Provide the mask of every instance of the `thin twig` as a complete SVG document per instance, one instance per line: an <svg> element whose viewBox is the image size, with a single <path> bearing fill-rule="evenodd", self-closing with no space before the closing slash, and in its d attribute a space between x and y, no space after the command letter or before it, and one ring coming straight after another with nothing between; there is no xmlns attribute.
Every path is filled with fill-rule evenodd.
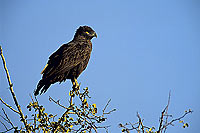
<svg viewBox="0 0 200 133"><path fill-rule="evenodd" d="M36 129L36 114L34 114L34 129Z"/></svg>
<svg viewBox="0 0 200 133"><path fill-rule="evenodd" d="M13 128L15 128L13 124L6 113L4 109L2 108L4 115L5 115L8 122L9 123L10 123Z"/></svg>
<svg viewBox="0 0 200 133"><path fill-rule="evenodd" d="M63 119L59 119L58 122L58 124L57 127L52 131L55 132L57 131L62 120ZM65 114L64 112L61 118L63 118L68 114L69 110L71 110L69 107L65 112Z"/></svg>
<svg viewBox="0 0 200 133"><path fill-rule="evenodd" d="M168 116L169 118L168 112L168 108L170 103L171 93L171 89L169 93L168 102L166 108L166 112L165 113L166 117L165 124L169 123L168 122ZM164 133L166 132L167 128L168 127L164 128Z"/></svg>
<svg viewBox="0 0 200 133"><path fill-rule="evenodd" d="M115 111L117 110L115 109L110 110L112 111L106 112L104 111L106 110L108 106L111 101L111 99L109 99L106 105L102 111L103 113L102 117L104 117L104 114L109 114Z"/></svg>
<svg viewBox="0 0 200 133"><path fill-rule="evenodd" d="M69 109L68 108L61 104L60 104L59 100L57 101L56 101L51 97L49 95L49 101L52 101L61 107L65 109Z"/></svg>
<svg viewBox="0 0 200 133"><path fill-rule="evenodd" d="M106 113L105 112L102 114L109 114L115 111L116 111L116 109L112 109L112 110Z"/></svg>
<svg viewBox="0 0 200 133"><path fill-rule="evenodd" d="M15 128L11 128L5 131L1 132L0 133L5 133L10 131L14 129Z"/></svg>
<svg viewBox="0 0 200 133"><path fill-rule="evenodd" d="M140 124L141 126L142 132L144 133L144 128L142 120L138 112L137 111L137 116L139 120L138 133L140 133Z"/></svg>
<svg viewBox="0 0 200 133"><path fill-rule="evenodd" d="M97 133L97 129L95 125L93 125L93 123L88 121L86 118L87 118L91 121L91 120L87 115L85 119L84 117L83 117L72 108L74 112L75 112L78 117L79 115L79 119L80 118L87 122L95 131Z"/></svg>
<svg viewBox="0 0 200 133"><path fill-rule="evenodd" d="M31 97L32 102L34 102L34 100L31 94L28 95Z"/></svg>
<svg viewBox="0 0 200 133"><path fill-rule="evenodd" d="M183 118L188 114L192 113L194 111L188 111L186 112L180 117L172 120L168 123L165 125L163 125L163 129L167 127L168 125L172 125L173 122L178 121L179 121Z"/></svg>
<svg viewBox="0 0 200 133"><path fill-rule="evenodd" d="M13 111L19 114L19 111L18 111L14 109L9 105L6 103L0 98L0 100L2 103Z"/></svg>
<svg viewBox="0 0 200 133"><path fill-rule="evenodd" d="M159 130L156 132L160 133L161 132L163 128L162 129L163 123L163 119L165 115L166 113L167 115L168 108L170 103L171 91L169 92L168 103L162 112L161 115L159 127ZM166 119L167 121L168 118L168 114ZM166 128L166 127L165 126L165 128Z"/></svg>
<svg viewBox="0 0 200 133"><path fill-rule="evenodd" d="M5 59L3 55L2 48L0 45L0 54L3 62L4 68L6 72L7 78L9 85L10 91L12 95L14 102L19 112L20 118L21 116L22 122L23 122L27 132L29 132L29 130L28 125L23 113L22 112L20 105L19 105L13 89L13 85L10 78L9 73L7 68Z"/></svg>
<svg viewBox="0 0 200 133"><path fill-rule="evenodd" d="M107 131L105 132L108 133L108 128L112 126L110 124L109 126L105 126L101 127L101 126L95 128L103 128Z"/></svg>
<svg viewBox="0 0 200 133"><path fill-rule="evenodd" d="M111 100L110 98L103 110L103 114L104 113L107 107L111 101Z"/></svg>
<svg viewBox="0 0 200 133"><path fill-rule="evenodd" d="M1 118L5 120L5 121L9 123L9 121L1 115L0 116Z"/></svg>
<svg viewBox="0 0 200 133"><path fill-rule="evenodd" d="M4 126L7 131L8 129L4 123L0 120L0 123Z"/></svg>

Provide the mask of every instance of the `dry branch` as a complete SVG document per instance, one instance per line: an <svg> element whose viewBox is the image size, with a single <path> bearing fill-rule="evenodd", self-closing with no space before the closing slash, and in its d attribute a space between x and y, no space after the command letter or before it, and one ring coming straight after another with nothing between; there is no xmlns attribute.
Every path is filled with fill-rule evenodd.
<svg viewBox="0 0 200 133"><path fill-rule="evenodd" d="M143 123L143 121L137 112L138 121L135 123L131 123L121 124L120 122L119 127L122 128L122 132L124 132L128 133L132 130L134 130L138 132L139 133L145 133L143 132L152 133L163 133L161 132L165 133L167 129L167 128L169 125L173 125L174 122L179 121L179 122L184 124L183 127L183 128L188 127L188 123L184 123L182 119L187 115L193 112L190 108L187 112L186 110L185 113L181 116L175 119L172 119L172 115L169 115L168 112L170 101L171 96L171 92L170 90L168 98L168 102L167 104L161 113L161 115L159 119L159 124L158 129L159 130L155 131L156 129L155 127L151 127L151 129L149 126L145 126ZM171 118L171 120L168 119ZM145 130L146 128L146 132Z"/></svg>
<svg viewBox="0 0 200 133"><path fill-rule="evenodd" d="M7 77L8 82L9 84L9 88L13 98L15 104L19 112L20 118L21 116L22 121L24 124L27 131L29 131L28 125L23 113L22 112L21 108L18 102L13 89L13 85L10 78L9 73L7 68L5 59L3 55L2 47L0 45L0 53L3 63L4 67Z"/></svg>
<svg viewBox="0 0 200 133"><path fill-rule="evenodd" d="M169 93L168 102L164 110L162 111L160 121L158 133L160 133L163 125L163 119L166 114L166 122L167 124L168 117L167 113L168 115L168 108L170 103L171 91Z"/></svg>
<svg viewBox="0 0 200 133"><path fill-rule="evenodd" d="M13 124L6 113L4 109L2 108L4 115L5 115L8 122L9 123L10 123L13 128L15 128Z"/></svg>
<svg viewBox="0 0 200 133"><path fill-rule="evenodd" d="M0 100L2 103L13 111L19 114L19 111L18 111L14 109L9 105L6 103L0 98Z"/></svg>

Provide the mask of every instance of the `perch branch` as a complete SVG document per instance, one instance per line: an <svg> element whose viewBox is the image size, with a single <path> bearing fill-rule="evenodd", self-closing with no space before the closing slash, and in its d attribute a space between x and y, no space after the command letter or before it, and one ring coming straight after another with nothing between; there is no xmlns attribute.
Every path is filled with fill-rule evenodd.
<svg viewBox="0 0 200 133"><path fill-rule="evenodd" d="M28 125L23 113L22 112L20 105L19 105L13 89L13 85L10 78L9 73L7 68L5 59L3 55L2 48L0 45L0 54L3 62L4 68L6 72L7 78L9 84L9 88L13 98L15 105L16 105L19 112L20 118L21 116L22 121L24 124L27 131L29 131Z"/></svg>

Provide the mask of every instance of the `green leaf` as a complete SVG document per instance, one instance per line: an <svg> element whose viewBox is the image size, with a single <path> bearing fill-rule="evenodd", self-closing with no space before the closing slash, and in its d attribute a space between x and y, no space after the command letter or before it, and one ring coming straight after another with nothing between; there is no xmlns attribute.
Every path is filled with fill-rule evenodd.
<svg viewBox="0 0 200 133"><path fill-rule="evenodd" d="M184 125L185 127L189 127L188 123L185 123Z"/></svg>
<svg viewBox="0 0 200 133"><path fill-rule="evenodd" d="M180 120L179 123L183 123L183 120Z"/></svg>

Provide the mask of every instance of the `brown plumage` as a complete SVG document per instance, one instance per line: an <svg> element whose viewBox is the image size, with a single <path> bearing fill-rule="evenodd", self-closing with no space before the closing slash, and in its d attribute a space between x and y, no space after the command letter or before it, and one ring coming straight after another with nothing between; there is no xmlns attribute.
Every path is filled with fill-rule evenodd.
<svg viewBox="0 0 200 133"><path fill-rule="evenodd" d="M71 79L74 85L74 83L81 73L86 69L90 56L92 49L92 45L91 40L93 37L97 37L95 31L91 28L87 26L80 26L77 30L74 36L73 40L66 44L64 44L55 52L50 56L47 64L43 70L42 73L43 74L42 78L39 82L35 91L34 94L36 97L40 92L40 94L45 93L52 83L53 84L59 82L65 81L67 79Z"/></svg>

